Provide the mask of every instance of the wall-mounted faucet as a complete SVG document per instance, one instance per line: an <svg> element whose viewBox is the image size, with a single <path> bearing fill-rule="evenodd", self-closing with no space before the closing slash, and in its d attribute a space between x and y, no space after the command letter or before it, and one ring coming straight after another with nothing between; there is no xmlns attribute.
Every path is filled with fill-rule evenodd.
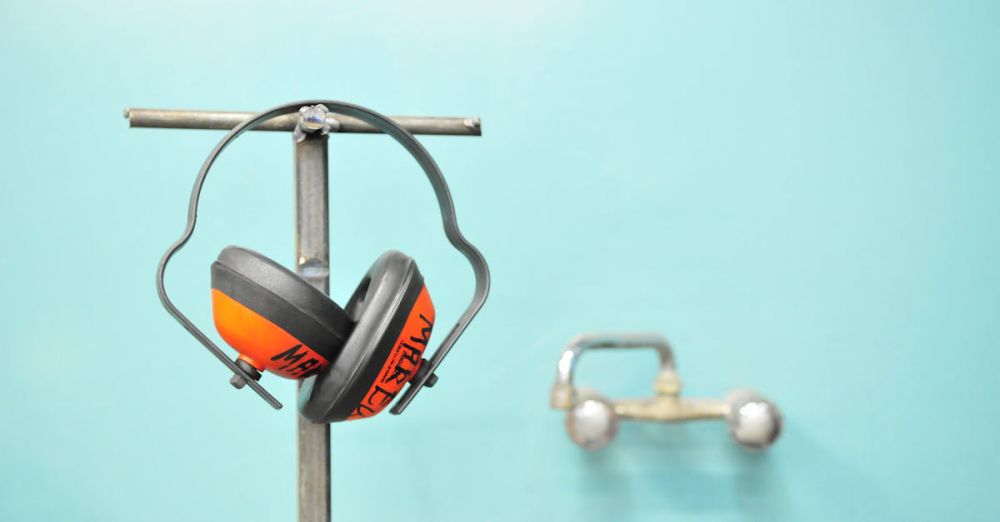
<svg viewBox="0 0 1000 522"><path fill-rule="evenodd" d="M566 426L570 438L578 445L589 450L599 449L611 442L617 433L619 419L662 422L680 422L705 419L724 419L728 424L731 437L742 447L753 450L762 450L774 443L781 431L782 419L780 411L774 403L750 390L738 389L731 392L723 399L690 399L680 397L682 382L677 372L673 352L667 340L659 334L638 332L634 333L593 333L576 336L564 350L560 359L550 399L552 408L567 411ZM659 371L653 384L654 396L649 398L609 400L589 388L576 389L573 383L574 369L585 349L654 348L659 356Z"/></svg>

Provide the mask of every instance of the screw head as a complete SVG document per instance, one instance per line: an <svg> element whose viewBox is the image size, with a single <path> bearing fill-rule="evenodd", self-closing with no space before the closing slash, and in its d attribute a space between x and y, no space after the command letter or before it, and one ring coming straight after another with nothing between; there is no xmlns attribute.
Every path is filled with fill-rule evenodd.
<svg viewBox="0 0 1000 522"><path fill-rule="evenodd" d="M241 358L237 358L235 362L238 366L252 378L258 381L261 377L261 373L250 364ZM230 378L230 384L237 389L241 389L247 384L247 380L243 376L237 373Z"/></svg>
<svg viewBox="0 0 1000 522"><path fill-rule="evenodd" d="M299 112L300 116L300 120L299 124L304 130L311 131L317 131L325 129L328 125L326 119L329 110L324 105L314 105L300 108Z"/></svg>

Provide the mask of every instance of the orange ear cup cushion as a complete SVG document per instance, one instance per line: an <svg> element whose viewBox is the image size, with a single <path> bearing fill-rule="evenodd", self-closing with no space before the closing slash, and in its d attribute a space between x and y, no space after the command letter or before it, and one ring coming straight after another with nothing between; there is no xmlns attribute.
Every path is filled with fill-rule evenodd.
<svg viewBox="0 0 1000 522"><path fill-rule="evenodd" d="M299 409L303 416L315 422L334 422L373 416L384 409L418 370L434 324L435 311L422 277L413 259L399 252L391 251L382 255L372 266L347 305L347 313L356 325L337 359L327 369L304 380L299 391Z"/></svg>
<svg viewBox="0 0 1000 522"><path fill-rule="evenodd" d="M285 378L300 379L326 368L337 356L353 328L353 323L345 312L325 294L277 263L256 252L238 247L225 248L212 266L212 289L213 313L216 327L223 339L240 353L239 357L259 370L268 370Z"/></svg>

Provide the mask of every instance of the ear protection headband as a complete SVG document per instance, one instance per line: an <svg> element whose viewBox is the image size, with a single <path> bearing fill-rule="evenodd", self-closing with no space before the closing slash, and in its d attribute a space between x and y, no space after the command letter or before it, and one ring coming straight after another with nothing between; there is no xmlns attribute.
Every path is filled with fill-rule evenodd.
<svg viewBox="0 0 1000 522"><path fill-rule="evenodd" d="M653 333L605 333L601 334L584 334L573 338L563 352L558 364L556 378L550 397L551 407L567 411L566 428L571 439L581 447L591 450L599 449L611 442L617 434L619 419L665 422L680 422L705 419L723 419L728 422L730 434L735 442L748 449L758 450L767 448L776 440L781 431L782 415L775 404L752 391L743 389L733 390L723 401L706 399L686 399L680 397L682 382L676 371L673 353L668 341L661 335ZM584 351L594 349L619 349L623 348L654 348L659 356L659 370L653 385L655 396L651 398L616 400L608 400L592 389L576 389L573 384L574 369Z"/></svg>
<svg viewBox="0 0 1000 522"><path fill-rule="evenodd" d="M370 109L347 103L328 100L309 100L280 105L251 117L229 131L208 155L196 178L190 197L186 229L166 251L158 266L156 280L158 294L164 308L211 353L234 373L234 385L247 384L276 410L282 406L258 381L264 368L288 378L305 379L299 391L299 409L304 416L319 423L374 416L393 400L406 383L410 384L390 412L401 414L421 389L437 382L435 371L485 302L490 287L490 274L483 255L460 232L448 186L437 164L412 134L388 118ZM213 305L216 326L224 339L242 354L234 362L173 304L164 288L164 275L169 261L191 238L196 224L199 199L207 174L220 153L236 138L265 121L314 105L324 105L329 112L360 119L395 139L412 155L425 173L435 193L447 239L472 265L476 281L473 299L428 361L422 358L434 323L434 309L414 260L393 250L378 258L344 308L283 266L253 251L237 247L226 247L212 267Z"/></svg>

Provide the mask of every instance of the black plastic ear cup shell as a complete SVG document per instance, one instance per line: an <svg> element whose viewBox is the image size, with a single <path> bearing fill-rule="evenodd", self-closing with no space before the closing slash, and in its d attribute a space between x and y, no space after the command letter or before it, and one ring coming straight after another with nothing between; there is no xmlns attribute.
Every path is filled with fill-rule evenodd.
<svg viewBox="0 0 1000 522"><path fill-rule="evenodd" d="M331 361L335 359L351 333L353 324L347 313L328 296L294 273L258 252L240 247L231 246L224 249L212 266L212 286L283 329Z"/></svg>
<svg viewBox="0 0 1000 522"><path fill-rule="evenodd" d="M298 398L298 406L302 415L313 422L334 422L346 420L364 397L390 354L424 285L423 278L413 260L401 252L389 251L378 258L363 279L346 307L347 314L355 323L355 328L334 363L324 371L301 381Z"/></svg>

